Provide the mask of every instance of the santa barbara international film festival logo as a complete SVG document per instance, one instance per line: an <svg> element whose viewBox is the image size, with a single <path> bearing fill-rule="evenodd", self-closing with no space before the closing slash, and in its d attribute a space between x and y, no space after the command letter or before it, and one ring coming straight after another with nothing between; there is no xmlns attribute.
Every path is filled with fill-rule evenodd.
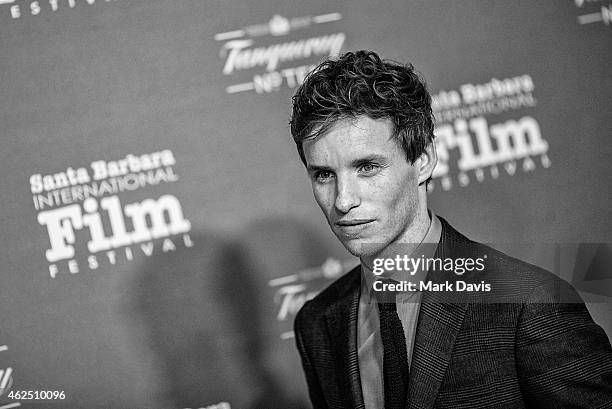
<svg viewBox="0 0 612 409"><path fill-rule="evenodd" d="M342 14L334 12L330 13L288 18L275 14L268 22L246 26L242 28L216 34L213 39L222 43L219 54L223 64L222 71L223 75L229 77L233 83L225 88L227 94L253 91L259 94L265 94L277 91L284 87L294 88L300 85L306 76L322 58L339 55L346 38L345 33L330 31L334 23L342 19ZM301 35L297 38L287 36L295 32Z"/></svg>
<svg viewBox="0 0 612 409"><path fill-rule="evenodd" d="M500 79L494 78L484 83L475 84L469 83L463 84L456 90L442 90L432 96L432 106L436 120L435 140L438 157L438 163L433 174L432 190L440 186L444 190L449 190L457 186L465 187L473 183L480 183L487 179L497 179L502 175L513 176L520 172L526 173L535 171L538 167L547 168L552 165L547 153L550 145L543 137L538 121L528 114L518 118L499 121L494 118L501 113L535 108L537 102L534 96L535 85L531 76L526 74L514 77Z"/></svg>
<svg viewBox="0 0 612 409"><path fill-rule="evenodd" d="M96 4L111 3L117 2L119 0L42 0L38 1L6 0L0 0L0 8L0 12L4 15L6 9L12 19L19 19L28 16L40 16L44 14L56 12L59 10L68 9L73 9L84 6L92 6Z"/></svg>
<svg viewBox="0 0 612 409"><path fill-rule="evenodd" d="M181 204L175 196L166 194L123 205L120 197L127 192L179 181L179 177L174 170L176 161L171 149L139 155L128 154L119 160L95 160L87 167L69 167L57 173L47 174L38 173L31 175L29 179L34 207L37 212L37 222L48 232L49 246L45 252L46 259L49 263L49 274L53 279L60 273L78 274L82 269L96 270L103 263L114 265L121 259L131 261L137 256L150 256L155 252L167 252L176 250L177 245L188 247L194 246L190 236L191 223L184 217Z"/></svg>

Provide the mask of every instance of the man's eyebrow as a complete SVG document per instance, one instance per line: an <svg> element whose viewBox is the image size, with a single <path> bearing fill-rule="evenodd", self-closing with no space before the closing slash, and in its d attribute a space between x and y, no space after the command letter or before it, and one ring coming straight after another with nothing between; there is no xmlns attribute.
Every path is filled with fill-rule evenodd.
<svg viewBox="0 0 612 409"><path fill-rule="evenodd" d="M386 162L389 160L386 156L378 154L371 154L351 161L351 166L356 168L364 164L372 162ZM307 165L307 172L326 171L334 171L331 167L323 165Z"/></svg>
<svg viewBox="0 0 612 409"><path fill-rule="evenodd" d="M364 164L374 162L386 162L389 160L383 155L376 154L372 154L364 157L359 158L352 161L351 164L352 167L358 167Z"/></svg>
<svg viewBox="0 0 612 409"><path fill-rule="evenodd" d="M322 165L307 165L307 167L306 167L308 172L325 171L333 171L331 167L326 166Z"/></svg>

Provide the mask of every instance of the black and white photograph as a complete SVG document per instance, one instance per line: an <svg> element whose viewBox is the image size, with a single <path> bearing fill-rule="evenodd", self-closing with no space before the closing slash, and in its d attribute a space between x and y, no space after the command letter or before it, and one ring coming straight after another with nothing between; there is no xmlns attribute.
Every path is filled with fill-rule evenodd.
<svg viewBox="0 0 612 409"><path fill-rule="evenodd" d="M0 0L0 104L1 148L0 409L612 409L612 3L606 0L355 0L351 1L123 0Z"/></svg>

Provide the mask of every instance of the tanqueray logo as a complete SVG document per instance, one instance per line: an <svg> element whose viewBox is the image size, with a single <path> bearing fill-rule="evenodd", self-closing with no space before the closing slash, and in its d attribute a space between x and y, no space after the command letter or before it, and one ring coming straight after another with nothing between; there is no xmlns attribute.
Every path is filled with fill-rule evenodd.
<svg viewBox="0 0 612 409"><path fill-rule="evenodd" d="M576 8L580 9L583 14L579 15L577 18L578 23L581 25L596 23L602 23L607 26L612 26L612 4L605 4L606 0L573 0Z"/></svg>
<svg viewBox="0 0 612 409"><path fill-rule="evenodd" d="M301 84L304 78L321 58L339 55L346 38L345 32L324 33L328 24L342 20L342 14L334 13L289 18L275 14L267 23L251 25L239 29L215 34L214 39L222 43L219 54L223 62L222 74L233 79L234 84L226 86L226 93L230 94L251 91L261 94L277 91L284 86L293 88ZM282 38L295 31L303 30L315 26L321 26L314 35L283 41Z"/></svg>
<svg viewBox="0 0 612 409"><path fill-rule="evenodd" d="M280 338L285 339L289 339L295 337L292 328L293 319L304 303L313 298L324 288L331 282L354 268L357 262L352 259L342 261L329 256L322 265L300 270L288 275L273 279L268 282L268 286L274 289L275 293L273 298L278 309L276 317L279 322L284 323L285 330L280 334Z"/></svg>
<svg viewBox="0 0 612 409"><path fill-rule="evenodd" d="M0 398L10 390L13 383L13 369L10 367L6 368L0 368ZM8 350L8 345L0 345L0 353Z"/></svg>

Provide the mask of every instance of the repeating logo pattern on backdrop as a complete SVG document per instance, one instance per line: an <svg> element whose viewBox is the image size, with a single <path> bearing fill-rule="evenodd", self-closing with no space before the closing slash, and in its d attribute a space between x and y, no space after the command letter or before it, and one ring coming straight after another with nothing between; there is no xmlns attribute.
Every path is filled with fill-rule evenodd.
<svg viewBox="0 0 612 409"><path fill-rule="evenodd" d="M91 162L89 167L67 168L63 171L44 175L39 173L31 175L29 179L33 202L39 224L46 229L49 240L49 247L44 253L49 264L49 273L54 279L59 272L79 273L83 266L93 271L103 263L116 264L120 257L130 262L138 254L150 257L156 249L166 252L175 250L177 244L189 247L193 246L189 233L192 224L183 216L181 204L175 196L168 194L123 205L121 199L122 194L151 186L176 182L179 178L174 169L176 161L171 149L140 155L129 154L118 160L98 160ZM75 256L86 240L86 257L81 261ZM170 237L181 234L179 240Z"/></svg>
<svg viewBox="0 0 612 409"><path fill-rule="evenodd" d="M534 108L537 103L534 93L535 87L532 77L527 74L500 80L493 78L487 82L478 84L466 83L453 90L442 90L432 96L432 107L436 118L435 139L438 156L438 163L433 174L432 191L439 185L445 191L457 186L464 187L474 183L480 183L487 179L497 179L502 175L514 176L518 172L534 172L538 167L545 168L551 167L551 162L547 154L549 145L542 135L539 123L536 119L528 115L499 122L494 118L501 113Z"/></svg>
<svg viewBox="0 0 612 409"><path fill-rule="evenodd" d="M265 94L277 91L284 87L294 88L302 83L304 78L322 58L339 55L346 38L345 32L323 32L324 26L342 19L342 15L336 12L318 15L288 18L275 14L267 23L250 25L240 29L219 33L214 36L215 40L223 43L218 54L223 62L222 73L231 79L232 83L224 89L229 94L251 91L261 94ZM294 32L299 32L313 26L319 26L315 35L285 38Z"/></svg>

